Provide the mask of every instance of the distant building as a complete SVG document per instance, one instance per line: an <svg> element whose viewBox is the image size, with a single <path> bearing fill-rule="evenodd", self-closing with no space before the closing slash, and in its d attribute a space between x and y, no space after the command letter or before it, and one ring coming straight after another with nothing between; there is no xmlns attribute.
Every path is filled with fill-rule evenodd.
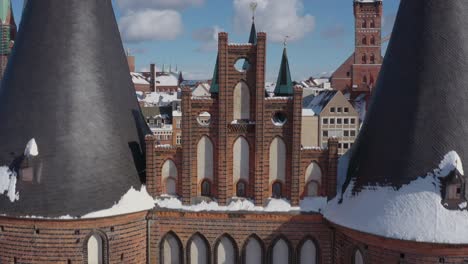
<svg viewBox="0 0 468 264"><path fill-rule="evenodd" d="M359 131L360 122L359 119L359 114L340 91L324 91L310 100L307 98L304 99L303 115L302 138L302 145L305 147L319 147L326 148L329 140L333 138L339 140L339 154L342 155L353 145Z"/></svg>
<svg viewBox="0 0 468 264"><path fill-rule="evenodd" d="M355 32L355 52L332 74L331 81L332 87L337 90L351 93L351 99L362 93L370 94L375 86L380 70L382 62L381 47L381 39L383 8L382 0L354 0Z"/></svg>
<svg viewBox="0 0 468 264"><path fill-rule="evenodd" d="M3 79L3 74L6 68L8 61L8 59L13 47L15 38L17 31L17 29L12 9L11 0L0 0L0 20L1 18L0 25L0 79Z"/></svg>
<svg viewBox="0 0 468 264"><path fill-rule="evenodd" d="M134 72L135 57L127 55L127 60L129 67L132 71L130 72L136 91L139 91L147 93L151 92L155 92L178 93L180 86L183 81L182 72L178 71L172 71L172 67L170 67L169 71L166 71L164 64L162 71L157 71L155 64L150 64L150 71L146 72Z"/></svg>

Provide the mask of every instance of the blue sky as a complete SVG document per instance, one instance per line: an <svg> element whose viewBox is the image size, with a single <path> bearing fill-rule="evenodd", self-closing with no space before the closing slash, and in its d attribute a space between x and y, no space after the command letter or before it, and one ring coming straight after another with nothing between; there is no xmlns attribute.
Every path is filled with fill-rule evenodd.
<svg viewBox="0 0 468 264"><path fill-rule="evenodd" d="M214 37L219 30L228 32L230 42L247 42L251 15L248 5L253 0L113 0L116 14L124 41L124 45L137 57L137 70L147 69L150 62L155 62L159 68L164 64L178 65L187 78L209 78L212 74L216 56L216 42ZM318 76L325 72L332 72L352 53L354 40L352 0L257 0L259 6L257 10L257 30L267 32L269 41L267 48L267 81L275 81L280 62L283 44L282 39L286 36L292 37L288 44L288 53L292 75L295 80L301 80L310 76ZM398 9L399 0L384 0L384 36L389 35ZM23 0L12 0L16 19L19 22Z"/></svg>

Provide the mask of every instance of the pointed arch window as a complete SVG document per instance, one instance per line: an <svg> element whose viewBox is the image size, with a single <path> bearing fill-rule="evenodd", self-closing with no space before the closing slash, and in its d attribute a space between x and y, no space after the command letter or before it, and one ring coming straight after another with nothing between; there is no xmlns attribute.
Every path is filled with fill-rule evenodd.
<svg viewBox="0 0 468 264"><path fill-rule="evenodd" d="M361 23L362 28L367 28L367 21L366 20L362 20L362 25Z"/></svg>
<svg viewBox="0 0 468 264"><path fill-rule="evenodd" d="M209 248L206 239L202 238L201 236L197 234L190 241L188 246L189 250L189 258L190 264L208 264L210 256L209 255Z"/></svg>
<svg viewBox="0 0 468 264"><path fill-rule="evenodd" d="M371 20L370 24L370 28L375 28L375 21L373 20Z"/></svg>
<svg viewBox="0 0 468 264"><path fill-rule="evenodd" d="M300 249L300 264L316 264L317 262L318 256L317 247L315 243L310 239L307 239L302 245Z"/></svg>
<svg viewBox="0 0 468 264"><path fill-rule="evenodd" d="M250 118L250 91L248 85L244 82L239 82L235 87L234 91L233 104L234 108L233 119L236 120L249 120Z"/></svg>
<svg viewBox="0 0 468 264"><path fill-rule="evenodd" d="M173 234L170 234L166 235L161 244L161 260L162 264L180 264L181 262L181 256L182 248L180 240L174 235Z"/></svg>
<svg viewBox="0 0 468 264"><path fill-rule="evenodd" d="M272 188L272 197L277 199L282 197L282 191L283 187L281 182L277 181L278 182L273 183Z"/></svg>
<svg viewBox="0 0 468 264"><path fill-rule="evenodd" d="M311 197L319 196L320 195L320 191L319 191L322 178L322 171L320 167L316 162L313 162L307 167L305 175L305 180L306 186L305 195Z"/></svg>
<svg viewBox="0 0 468 264"><path fill-rule="evenodd" d="M289 258L290 252L289 247L286 241L282 239L279 239L275 244L272 250L272 259L271 263L276 264L280 264L291 263L289 262Z"/></svg>
<svg viewBox="0 0 468 264"><path fill-rule="evenodd" d="M375 64L375 55L373 54L371 54L370 58L370 62L371 64Z"/></svg>
<svg viewBox="0 0 468 264"><path fill-rule="evenodd" d="M363 79L362 80L363 84L367 84L367 76L363 76Z"/></svg>
<svg viewBox="0 0 468 264"><path fill-rule="evenodd" d="M236 264L236 255L237 257L236 249L232 241L232 240L225 236L223 236L219 241L219 242L216 247L216 259L218 264Z"/></svg>
<svg viewBox="0 0 468 264"><path fill-rule="evenodd" d="M165 188L164 192L166 193L164 194L176 195L176 183L178 175L177 168L175 164L172 160L168 160L163 164L162 171L162 179L165 184L164 183Z"/></svg>
<svg viewBox="0 0 468 264"><path fill-rule="evenodd" d="M203 136L198 143L197 148L197 176L199 181L206 179L213 180L213 155L214 151L213 144L207 136Z"/></svg>
<svg viewBox="0 0 468 264"><path fill-rule="evenodd" d="M262 263L264 251L259 239L256 235L254 235L249 238L244 247L243 254L244 252L243 259L245 264L255 264Z"/></svg>
<svg viewBox="0 0 468 264"><path fill-rule="evenodd" d="M360 250L358 249L357 249L354 254L353 259L353 264L364 264L364 261L363 256Z"/></svg>
<svg viewBox="0 0 468 264"><path fill-rule="evenodd" d="M246 197L247 193L247 185L245 181L241 180L237 183L236 188L236 196L239 197Z"/></svg>
<svg viewBox="0 0 468 264"><path fill-rule="evenodd" d="M363 64L367 64L367 58L366 54L363 54L362 57L362 62Z"/></svg>
<svg viewBox="0 0 468 264"><path fill-rule="evenodd" d="M367 38L365 35L362 39L362 43L363 45L367 45Z"/></svg>
<svg viewBox="0 0 468 264"><path fill-rule="evenodd" d="M376 43L375 38L373 35L370 40L370 44L373 45L377 44Z"/></svg>
<svg viewBox="0 0 468 264"><path fill-rule="evenodd" d="M201 184L201 196L210 197L212 196L211 188L211 182L208 180L203 180Z"/></svg>

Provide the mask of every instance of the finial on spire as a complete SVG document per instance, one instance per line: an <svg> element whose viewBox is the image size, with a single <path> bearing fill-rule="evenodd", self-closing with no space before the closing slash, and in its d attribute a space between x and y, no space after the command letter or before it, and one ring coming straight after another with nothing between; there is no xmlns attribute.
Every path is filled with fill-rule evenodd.
<svg viewBox="0 0 468 264"><path fill-rule="evenodd" d="M252 19L254 22L255 18L255 13L258 6L258 3L255 1L254 1L250 3L250 7L252 12Z"/></svg>
<svg viewBox="0 0 468 264"><path fill-rule="evenodd" d="M285 49L287 46L287 42L290 37L289 36L285 36L283 44Z"/></svg>

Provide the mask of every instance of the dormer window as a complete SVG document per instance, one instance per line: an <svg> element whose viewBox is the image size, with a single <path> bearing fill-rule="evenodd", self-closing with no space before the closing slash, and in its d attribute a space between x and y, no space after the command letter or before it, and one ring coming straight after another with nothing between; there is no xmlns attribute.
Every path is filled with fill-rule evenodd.
<svg viewBox="0 0 468 264"><path fill-rule="evenodd" d="M460 208L460 204L461 204L467 201L466 196L466 180L464 176L455 168L447 177L441 178L442 190L442 198L443 196L442 203L446 209L455 210L466 209L464 208Z"/></svg>

